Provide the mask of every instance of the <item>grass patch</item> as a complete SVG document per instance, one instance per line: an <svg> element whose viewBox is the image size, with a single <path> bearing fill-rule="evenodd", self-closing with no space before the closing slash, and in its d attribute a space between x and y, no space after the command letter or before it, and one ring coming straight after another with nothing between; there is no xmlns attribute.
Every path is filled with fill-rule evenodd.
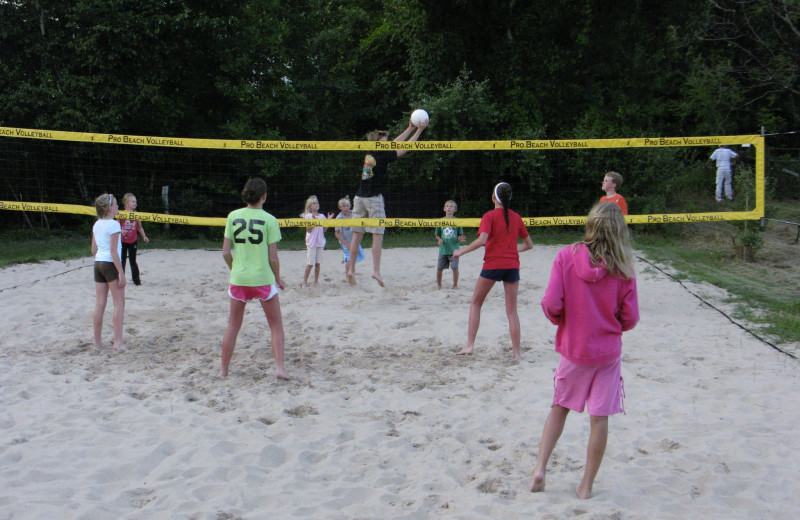
<svg viewBox="0 0 800 520"><path fill-rule="evenodd" d="M800 246L792 243L795 231L786 227L770 226L760 232L764 245L752 261L744 262L737 255L730 236L738 231L734 224L726 223L673 225L666 237L645 233L635 233L634 246L653 260L670 265L681 273L678 278L706 282L727 290L735 307L734 318L746 321L756 326L759 332L769 336L777 343L800 343L800 294L797 289L800 278Z"/></svg>

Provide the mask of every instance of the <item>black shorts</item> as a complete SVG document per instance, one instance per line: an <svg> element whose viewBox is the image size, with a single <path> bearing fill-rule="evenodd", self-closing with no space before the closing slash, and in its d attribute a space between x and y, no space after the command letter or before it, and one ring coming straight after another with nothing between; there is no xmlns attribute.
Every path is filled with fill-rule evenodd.
<svg viewBox="0 0 800 520"><path fill-rule="evenodd" d="M112 282L118 279L118 272L113 262L97 261L94 264L94 280L98 283L107 283Z"/></svg>
<svg viewBox="0 0 800 520"><path fill-rule="evenodd" d="M479 276L495 281L499 281L512 283L520 281L519 269L492 269L488 270L482 270Z"/></svg>

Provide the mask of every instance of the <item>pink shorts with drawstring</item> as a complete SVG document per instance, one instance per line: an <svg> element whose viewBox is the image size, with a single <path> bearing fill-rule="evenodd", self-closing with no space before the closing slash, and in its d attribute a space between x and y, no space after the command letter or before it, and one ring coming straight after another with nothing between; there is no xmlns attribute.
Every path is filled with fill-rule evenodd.
<svg viewBox="0 0 800 520"><path fill-rule="evenodd" d="M237 286L230 283L228 293L230 298L246 302L257 299L263 301L267 301L271 299L280 292L276 283L269 285L252 287L248 286Z"/></svg>
<svg viewBox="0 0 800 520"><path fill-rule="evenodd" d="M586 409L591 416L608 416L624 412L623 402L624 396L623 380L621 376L621 357L598 365L583 365L572 362L562 356L554 377L554 393L553 404L581 413Z"/></svg>

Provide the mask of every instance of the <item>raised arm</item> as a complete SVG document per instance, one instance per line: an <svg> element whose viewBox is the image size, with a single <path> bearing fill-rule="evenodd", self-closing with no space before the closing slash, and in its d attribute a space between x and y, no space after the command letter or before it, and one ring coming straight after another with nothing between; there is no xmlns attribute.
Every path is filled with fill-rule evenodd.
<svg viewBox="0 0 800 520"><path fill-rule="evenodd" d="M421 134L425 129L429 125L427 121L419 126L419 127L415 127L409 120L409 124L405 131L395 138L394 141L404 141L413 142L418 140ZM397 156L400 157L405 154L408 150L397 150ZM416 128L412 136L411 132ZM410 138L407 136L411 135Z"/></svg>

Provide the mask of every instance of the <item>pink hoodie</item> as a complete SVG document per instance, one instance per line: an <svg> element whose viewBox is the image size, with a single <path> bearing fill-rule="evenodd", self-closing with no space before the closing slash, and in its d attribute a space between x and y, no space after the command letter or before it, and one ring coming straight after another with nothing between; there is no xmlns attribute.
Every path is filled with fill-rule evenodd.
<svg viewBox="0 0 800 520"><path fill-rule="evenodd" d="M557 255L552 268L550 280L541 303L545 316L558 327L555 341L556 351L574 363L583 364L599 364L621 357L622 332L632 329L639 320L637 288L635 278L628 280L610 275L604 267L592 267L587 246L581 243L564 248Z"/></svg>

